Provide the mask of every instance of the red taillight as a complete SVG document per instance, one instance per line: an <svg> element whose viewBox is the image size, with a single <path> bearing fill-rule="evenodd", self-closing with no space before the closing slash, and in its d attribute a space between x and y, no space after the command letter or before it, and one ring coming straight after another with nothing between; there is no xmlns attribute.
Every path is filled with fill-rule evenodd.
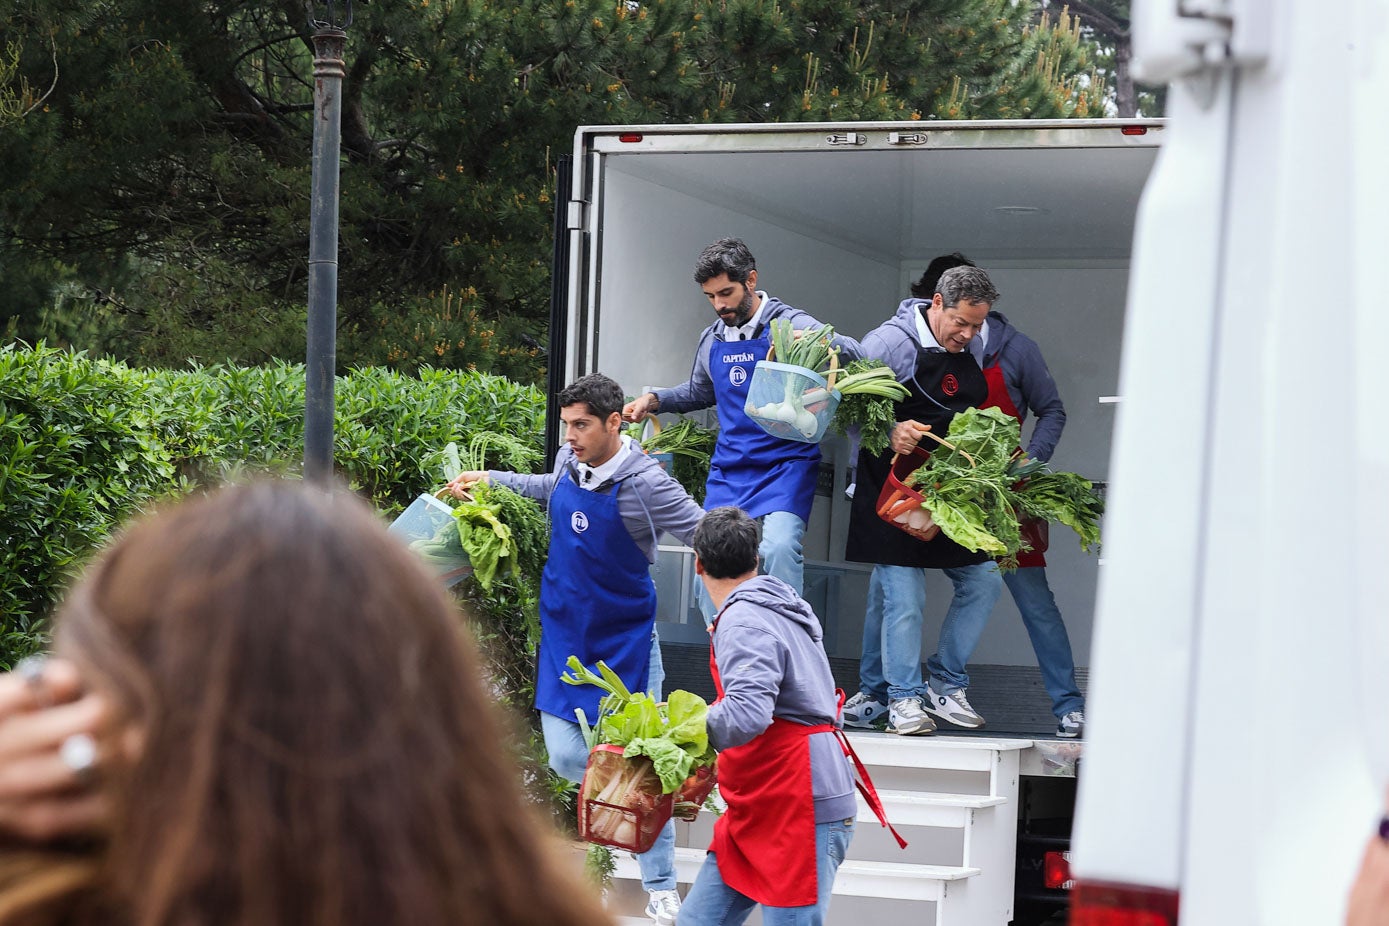
<svg viewBox="0 0 1389 926"><path fill-rule="evenodd" d="M1178 893L1173 890L1141 886L1113 884L1080 881L1075 884L1071 897L1069 926L1177 926Z"/></svg>
<svg viewBox="0 0 1389 926"><path fill-rule="evenodd" d="M642 141L644 136L640 133L623 133L618 136L620 142L625 143L638 143Z"/></svg>
<svg viewBox="0 0 1389 926"><path fill-rule="evenodd" d="M1141 126L1131 125L1121 127L1121 134L1128 136L1140 136L1145 135L1148 130L1146 126Z"/></svg>
<svg viewBox="0 0 1389 926"><path fill-rule="evenodd" d="M1059 851L1046 851L1043 857L1043 872L1044 886L1049 889L1058 889L1071 890L1074 886L1071 876L1069 863L1070 853Z"/></svg>

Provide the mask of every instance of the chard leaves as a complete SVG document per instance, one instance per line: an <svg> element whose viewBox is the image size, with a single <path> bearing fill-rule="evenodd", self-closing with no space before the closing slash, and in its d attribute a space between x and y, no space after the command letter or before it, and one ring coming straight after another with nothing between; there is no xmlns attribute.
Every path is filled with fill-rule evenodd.
<svg viewBox="0 0 1389 926"><path fill-rule="evenodd" d="M560 679L571 685L592 684L608 693L600 703L598 721L590 728L580 712L580 724L585 729L587 745L610 744L624 747L624 757L643 755L650 757L665 793L674 793L697 767L714 762L714 753L709 746L706 726L707 704L700 696L684 690L672 691L665 703L658 702L647 693L632 693L604 662L597 662L597 673L583 665L577 657L571 655L566 663L569 669Z"/></svg>
<svg viewBox="0 0 1389 926"><path fill-rule="evenodd" d="M1065 524L1076 532L1084 549L1090 550L1099 542L1099 519L1104 507L1091 482L1076 474L1051 472L1044 464L1026 457L1019 452L1020 428L1018 420L996 409L968 409L953 418L945 442L934 447L929 460L909 476L908 482L923 496L925 505L945 536L971 551L982 551L1003 561L1005 566L1016 562L1016 554L1025 550L1018 523L1021 518L1036 517Z"/></svg>

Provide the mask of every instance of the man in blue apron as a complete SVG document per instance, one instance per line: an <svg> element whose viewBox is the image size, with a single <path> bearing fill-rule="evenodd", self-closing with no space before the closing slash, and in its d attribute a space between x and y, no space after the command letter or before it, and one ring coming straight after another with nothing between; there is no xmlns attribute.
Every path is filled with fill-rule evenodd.
<svg viewBox="0 0 1389 926"><path fill-rule="evenodd" d="M888 731L910 736L935 732L932 715L961 726L977 728L985 723L966 698L968 678L965 668L1001 591L1002 581L994 564L984 553L972 553L941 534L925 542L882 520L875 509L895 453L909 454L927 429L943 437L956 413L985 404L989 385L971 348L998 294L984 271L971 267L945 271L930 301L916 298L903 301L894 316L864 337L864 353L887 363L911 393L899 404L889 450L875 456L860 448L845 559L872 564L860 672L860 690L845 704L845 725L868 726L886 714ZM926 596L926 568L941 569L952 582L954 595L940 632L938 650L928 661L931 681L923 687L921 671L921 629Z"/></svg>
<svg viewBox="0 0 1389 926"><path fill-rule="evenodd" d="M485 479L546 503L552 528L548 559L542 577L540 601L541 630L535 700L552 769L569 780L581 781L589 754L574 712L580 708L590 720L596 718L602 691L592 686L570 686L559 681L571 654L590 667L602 659L632 691L648 690L659 699L664 676L655 632L656 592L648 569L655 560L658 535L666 530L682 542L690 542L703 511L656 461L621 432L622 388L612 379L597 373L579 379L560 393L558 400L567 435L550 474L526 475L495 471L462 473L449 485L457 491ZM637 856L649 901L646 913L660 926L673 926L679 907L674 860L674 825L668 822L652 850Z"/></svg>
<svg viewBox="0 0 1389 926"><path fill-rule="evenodd" d="M796 330L820 327L817 319L756 289L758 274L753 256L742 240L729 238L713 242L700 253L694 277L719 318L701 333L690 379L683 384L646 393L624 407L623 418L638 422L647 413L689 411L716 406L719 430L708 479L705 509L735 505L763 523L760 553L762 572L781 578L799 594L804 590L802 540L812 507L820 457L819 445L772 437L745 414L744 408L755 363L766 358L770 346L769 325L773 319L788 319ZM841 367L860 357L859 345L853 339L836 337ZM701 585L696 590L706 619L712 619L713 609Z"/></svg>

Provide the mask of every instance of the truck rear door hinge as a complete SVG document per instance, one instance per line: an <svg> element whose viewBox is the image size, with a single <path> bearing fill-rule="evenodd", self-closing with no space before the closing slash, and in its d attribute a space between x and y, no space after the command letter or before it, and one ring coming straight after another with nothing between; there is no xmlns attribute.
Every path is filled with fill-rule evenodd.
<svg viewBox="0 0 1389 926"><path fill-rule="evenodd" d="M586 201L581 200L572 200L567 203L566 224L566 229L572 231L576 230L587 231L586 222L588 210Z"/></svg>
<svg viewBox="0 0 1389 926"><path fill-rule="evenodd" d="M1264 0L1150 0L1134 7L1132 21L1134 76L1143 81L1160 84L1216 68L1232 66L1257 66L1267 62L1271 47L1271 17Z"/></svg>
<svg viewBox="0 0 1389 926"><path fill-rule="evenodd" d="M830 144L843 146L848 145L856 146L865 144L867 140L866 134L855 132L847 132L843 133L831 134L826 137L826 141Z"/></svg>
<svg viewBox="0 0 1389 926"><path fill-rule="evenodd" d="M923 132L889 132L887 138L888 145L901 146L923 145L928 142L928 135Z"/></svg>

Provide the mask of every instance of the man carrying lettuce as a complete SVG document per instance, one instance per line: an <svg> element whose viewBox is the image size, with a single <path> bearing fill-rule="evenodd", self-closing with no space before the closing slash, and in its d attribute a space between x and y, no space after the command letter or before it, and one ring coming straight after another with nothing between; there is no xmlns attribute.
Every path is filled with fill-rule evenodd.
<svg viewBox="0 0 1389 926"><path fill-rule="evenodd" d="M655 560L658 535L665 530L688 544L703 512L673 477L621 432L624 392L614 380L599 373L577 379L557 397L567 434L550 473L538 475L474 471L462 473L449 484L455 495L476 482L489 480L547 505L552 535L540 595L541 634L535 699L551 767L561 776L580 782L589 752L576 719L576 708L595 718L602 692L591 686L570 686L559 681L572 654L585 666L604 661L632 692L647 690L659 699L664 675L655 630L656 592L648 569ZM649 901L645 913L660 926L673 926L680 905L674 863L674 827L668 822L651 850L637 856Z"/></svg>
<svg viewBox="0 0 1389 926"><path fill-rule="evenodd" d="M709 852L680 912L679 926L707 926L741 922L760 903L765 926L823 922L835 875L853 835L856 804L852 771L836 734L839 703L816 615L791 587L779 578L758 575L759 525L738 507L719 507L708 512L693 536L696 571L718 610L712 629L712 668L718 699L709 707L706 719L709 743L718 750L719 788L728 810L717 821Z"/></svg>
<svg viewBox="0 0 1389 926"><path fill-rule="evenodd" d="M888 731L903 735L928 735L936 730L931 714L962 727L979 728L986 722L967 700L967 664L1003 587L1000 575L986 553L970 551L942 534L926 542L884 521L877 513L878 494L887 480L896 454L910 454L928 430L943 437L956 414L987 402L990 384L979 363L977 337L998 294L986 272L972 266L933 271L929 294L904 300L893 316L862 338L865 353L888 364L911 394L896 406L890 449L878 454L859 450L845 560L872 563L860 671L860 690L844 705L845 724L869 728L886 715ZM937 652L927 661L931 676L923 685L920 656L928 569L939 570L952 582L953 598L941 628Z"/></svg>

